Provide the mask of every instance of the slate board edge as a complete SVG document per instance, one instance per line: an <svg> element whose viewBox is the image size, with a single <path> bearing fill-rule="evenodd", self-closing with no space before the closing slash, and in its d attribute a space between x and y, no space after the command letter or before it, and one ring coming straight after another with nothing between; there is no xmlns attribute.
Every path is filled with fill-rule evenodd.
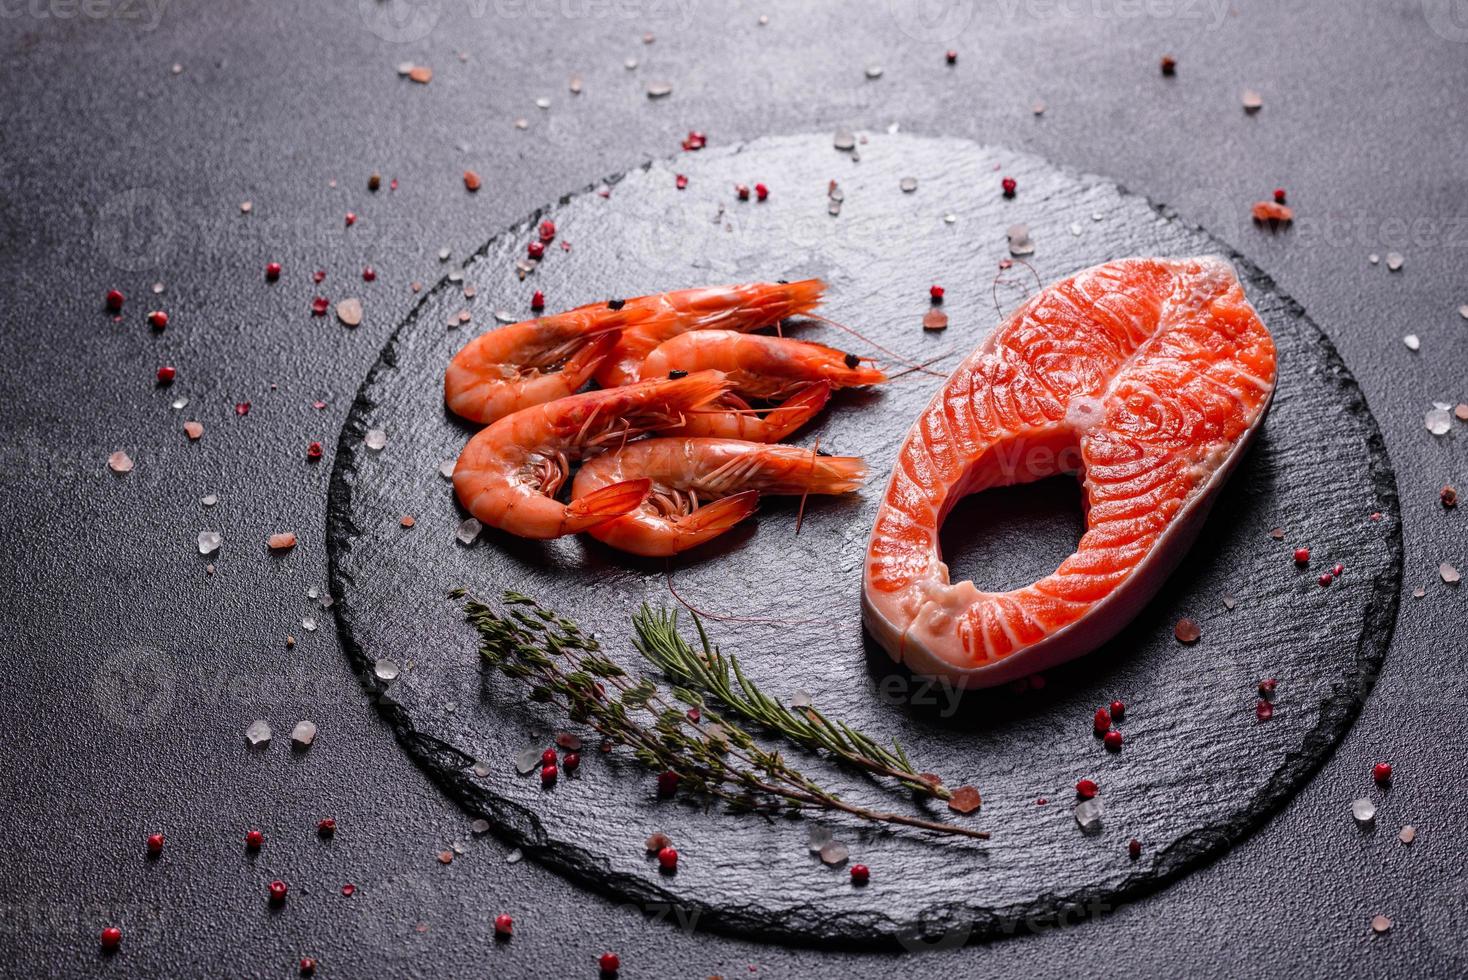
<svg viewBox="0 0 1468 980"><path fill-rule="evenodd" d="M395 368L398 342L437 295L455 285L446 275L422 296L391 335L358 390L339 436L327 498L328 582L340 641L365 690L411 759L470 814L489 820L496 835L579 885L618 900L697 913L699 928L764 941L803 946L911 950L944 948L970 941L988 941L1109 911L1158 890L1220 854L1262 826L1326 762L1354 720L1380 672L1395 628L1404 558L1395 473L1379 427L1362 390L1330 339L1294 300L1276 288L1272 278L1231 245L1210 232L1247 283L1279 296L1305 338L1319 346L1329 374L1321 380L1339 390L1341 403L1366 426L1372 482L1383 519L1392 522L1386 542L1391 562L1374 577L1352 672L1321 705L1321 720L1307 736L1304 750L1291 754L1234 819L1196 830L1154 856L1119 888L1089 888L999 908L957 901L931 905L917 922L900 922L875 910L860 915L788 916L780 920L669 891L651 879L615 872L594 852L565 843L550 848L536 812L476 786L467 773L474 760L438 739L415 730L409 713L391 700L356 639L345 588L351 579L342 559L357 531L350 516L354 462L375 405L369 393L381 372ZM461 271L483 256L504 236L521 237L554 208L602 186L614 186L633 171L626 171L568 193L491 238L459 264ZM1166 207L1105 178L1046 161L1047 165L1085 184L1109 183L1125 196L1141 197L1161 216L1170 213ZM722 150L741 154L756 142ZM647 172L656 162L650 159L635 169Z"/></svg>

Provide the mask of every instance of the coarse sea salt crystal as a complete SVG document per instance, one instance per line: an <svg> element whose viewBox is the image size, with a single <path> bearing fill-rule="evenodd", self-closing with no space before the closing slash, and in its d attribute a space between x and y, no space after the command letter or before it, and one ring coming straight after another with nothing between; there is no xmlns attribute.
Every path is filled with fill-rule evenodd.
<svg viewBox="0 0 1468 980"><path fill-rule="evenodd" d="M200 555L209 555L217 551L222 543L222 537L218 532L210 531L201 531L197 538L197 545Z"/></svg>
<svg viewBox="0 0 1468 980"><path fill-rule="evenodd" d="M272 735L271 727L264 719L251 722L244 735L252 747L263 747L270 742Z"/></svg>
<svg viewBox="0 0 1468 980"><path fill-rule="evenodd" d="M316 724L308 720L301 720L292 728L291 737L294 746L301 749L310 748L318 731Z"/></svg>
<svg viewBox="0 0 1468 980"><path fill-rule="evenodd" d="M203 496L200 500L201 504L206 507L214 507L218 502L218 495L213 493Z"/></svg>
<svg viewBox="0 0 1468 980"><path fill-rule="evenodd" d="M383 682L392 682L400 676L400 666L394 661L389 659L379 659L374 664L374 675Z"/></svg>
<svg viewBox="0 0 1468 980"><path fill-rule="evenodd" d="M132 460L127 453L119 450L109 455L107 462L109 467L114 473L125 474L132 470L134 465Z"/></svg>
<svg viewBox="0 0 1468 980"><path fill-rule="evenodd" d="M819 853L823 863L832 866L837 866L847 861L849 857L849 849L844 843L837 841L831 841L821 848Z"/></svg>
<svg viewBox="0 0 1468 980"><path fill-rule="evenodd" d="M380 429L372 429L367 431L364 437L364 445L369 449L375 451L379 451L385 447L386 441L386 432Z"/></svg>
<svg viewBox="0 0 1468 980"><path fill-rule="evenodd" d="M445 479L451 479L456 465L456 460L452 459L442 461L438 468L439 475Z"/></svg>
<svg viewBox="0 0 1468 980"><path fill-rule="evenodd" d="M1104 807L1100 800L1092 798L1079 803L1074 810L1074 816L1077 824L1083 832L1092 833L1100 830L1104 811Z"/></svg>
<svg viewBox="0 0 1468 980"><path fill-rule="evenodd" d="M465 546L472 545L482 531L482 524L476 519L471 517L466 519L459 524L456 531L456 539Z"/></svg>
<svg viewBox="0 0 1468 980"><path fill-rule="evenodd" d="M1358 824L1364 827L1373 823L1376 815L1376 806L1369 798L1360 798L1353 801L1351 807L1352 815Z"/></svg>
<svg viewBox="0 0 1468 980"><path fill-rule="evenodd" d="M1420 340L1418 336L1414 334L1408 334L1403 337L1403 341L1406 347L1412 351L1418 351L1420 348Z"/></svg>
<svg viewBox="0 0 1468 980"><path fill-rule="evenodd" d="M522 775L527 775L540 766L543 749L539 746L530 746L519 751L515 758L515 767L517 772Z"/></svg>
<svg viewBox="0 0 1468 980"><path fill-rule="evenodd" d="M1424 422L1428 430L1435 436L1441 436L1447 434L1451 427L1451 415L1446 409L1436 408L1426 413Z"/></svg>

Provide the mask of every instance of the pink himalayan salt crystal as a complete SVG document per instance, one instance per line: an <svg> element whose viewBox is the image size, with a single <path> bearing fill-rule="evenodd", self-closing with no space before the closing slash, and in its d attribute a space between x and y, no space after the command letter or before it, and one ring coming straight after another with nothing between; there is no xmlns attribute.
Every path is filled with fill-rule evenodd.
<svg viewBox="0 0 1468 980"><path fill-rule="evenodd" d="M281 532L270 535L267 542L269 548L273 550L283 550L293 548L296 544L297 540L294 532Z"/></svg>
<svg viewBox="0 0 1468 980"><path fill-rule="evenodd" d="M189 421L184 424L183 428L190 440L198 440L203 435L204 427L196 421Z"/></svg>
<svg viewBox="0 0 1468 980"><path fill-rule="evenodd" d="M109 455L107 462L110 469L114 472L120 474L124 474L132 471L134 465L133 461L129 455L123 451L119 450Z"/></svg>

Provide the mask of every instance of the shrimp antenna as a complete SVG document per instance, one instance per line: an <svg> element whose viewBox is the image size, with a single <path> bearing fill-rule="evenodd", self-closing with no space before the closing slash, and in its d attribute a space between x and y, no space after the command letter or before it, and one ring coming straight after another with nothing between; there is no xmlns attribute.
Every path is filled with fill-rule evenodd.
<svg viewBox="0 0 1468 980"><path fill-rule="evenodd" d="M1001 264L1000 271L996 275L991 285L991 294L993 298L996 312L1002 320L1006 315L999 300L997 289L1000 284L1008 285L1013 284L1017 281L1004 277L1003 272L1010 267ZM1043 281L1038 272L1029 262L1018 258L1007 259L1011 266L1017 264L1023 266L1034 276L1037 289L1044 289ZM1030 297L1027 290L1020 305Z"/></svg>
<svg viewBox="0 0 1468 980"><path fill-rule="evenodd" d="M944 377L941 373L928 371L924 366L874 341L852 328L825 316L813 312L801 313L801 317L809 319L835 327L856 337L865 343L887 355L895 360L908 366L915 370L922 370L937 377Z"/></svg>
<svg viewBox="0 0 1468 980"><path fill-rule="evenodd" d="M721 615L702 610L690 603L681 596L673 585L672 572L672 557L667 560L666 573L666 581L670 593L678 603L695 615L705 619L723 622L738 622L775 625L802 625L819 621L818 617L796 620L762 617L745 617L730 615Z"/></svg>
<svg viewBox="0 0 1468 980"><path fill-rule="evenodd" d="M799 535L803 521L803 516L811 485L814 479L815 463L820 448L820 440L818 436L810 453L810 463L807 480L801 496L795 528L793 537Z"/></svg>

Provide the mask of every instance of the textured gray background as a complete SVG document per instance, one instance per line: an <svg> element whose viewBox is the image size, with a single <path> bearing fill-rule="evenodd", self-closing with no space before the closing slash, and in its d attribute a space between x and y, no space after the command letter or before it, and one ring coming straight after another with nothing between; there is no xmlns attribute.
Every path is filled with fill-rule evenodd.
<svg viewBox="0 0 1468 980"><path fill-rule="evenodd" d="M0 629L8 648L0 890L8 970L285 976L302 953L319 955L326 975L461 971L587 975L602 948L618 949L630 975L937 974L1017 975L1076 965L1148 974L1456 975L1468 967L1461 726L1466 713L1462 597L1435 580L1439 560L1465 565L1464 514L1439 509L1436 488L1464 478L1463 432L1435 441L1420 422L1432 400L1461 401L1468 334L1455 309L1468 299L1467 9L1448 0L1298 4L1150 4L959 3L951 20L825 5L735 9L672 3L558 4L545 16L519 4L439 0L429 34L389 41L371 3L187 4L175 1L154 22L113 4L100 19L51 3L4 11L0 171L5 540L11 608ZM922 957L820 955L712 937L669 910L628 909L584 893L483 838L447 869L433 853L468 834L466 819L404 758L358 688L328 628L302 635L306 588L324 585L323 516L328 465L303 462L306 441L332 442L358 381L411 300L408 281L437 279L439 246L463 254L537 206L598 178L671 153L690 127L726 143L776 133L892 124L909 131L1009 144L1118 181L1201 221L1255 259L1328 332L1359 379L1386 434L1402 490L1408 590L1386 672L1353 731L1321 774L1267 827L1213 866L1099 921ZM1376 836L1357 834L1344 812L1379 757L1391 757L1399 774ZM364 295L369 315L355 334L307 315L309 268L327 268L326 296ZM1249 227L1243 208L1282 183L1301 214L1293 233L1272 238ZM161 681L120 708L112 678L140 663ZM197 530L214 526L227 537L213 580L191 550ZM264 715L282 736L263 759L244 752L243 727ZM310 756L290 756L282 735L302 715L323 725ZM520 936L503 948L488 941L488 916L503 909L516 915ZM94 937L107 920L128 930L122 957L101 960ZM294 883L284 914L264 912L263 883L279 873ZM294 554L270 559L258 542L283 526L302 535ZM100 294L115 284L132 298L121 325L100 313ZM395 77L400 60L432 63L439 74L426 89ZM142 836L159 828L171 837L162 865L142 860ZM102 461L120 447L139 461L129 479L114 481ZM245 861L238 842L249 825L271 836L258 860ZM156 302L174 315L167 333L153 338L141 318ZM164 360L180 367L173 393L154 392L152 372ZM640 85L655 76L675 83L671 99L649 104ZM331 813L342 829L329 846L314 839L314 817ZM285 262L289 275L267 292L258 274L269 257ZM370 169L402 180L395 195L364 191ZM1246 119L1237 99L1245 86L1264 94L1264 111ZM1408 259L1396 276L1365 258L1392 248ZM1371 937L1366 920L1381 911L1397 920L1390 936ZM1155 61L1166 50L1179 56L1179 77L1160 80ZM1422 832L1412 850L1390 841L1402 821ZM472 199L458 181L467 165L487 179ZM178 429L187 414L209 430L189 446ZM571 71L586 77L579 101L565 90ZM222 504L206 516L196 498L214 490ZM355 278L364 261L380 272L370 287ZM362 886L352 901L334 893L345 879ZM1405 332L1422 335L1420 355L1400 344ZM167 407L176 393L194 400L186 414Z"/></svg>

